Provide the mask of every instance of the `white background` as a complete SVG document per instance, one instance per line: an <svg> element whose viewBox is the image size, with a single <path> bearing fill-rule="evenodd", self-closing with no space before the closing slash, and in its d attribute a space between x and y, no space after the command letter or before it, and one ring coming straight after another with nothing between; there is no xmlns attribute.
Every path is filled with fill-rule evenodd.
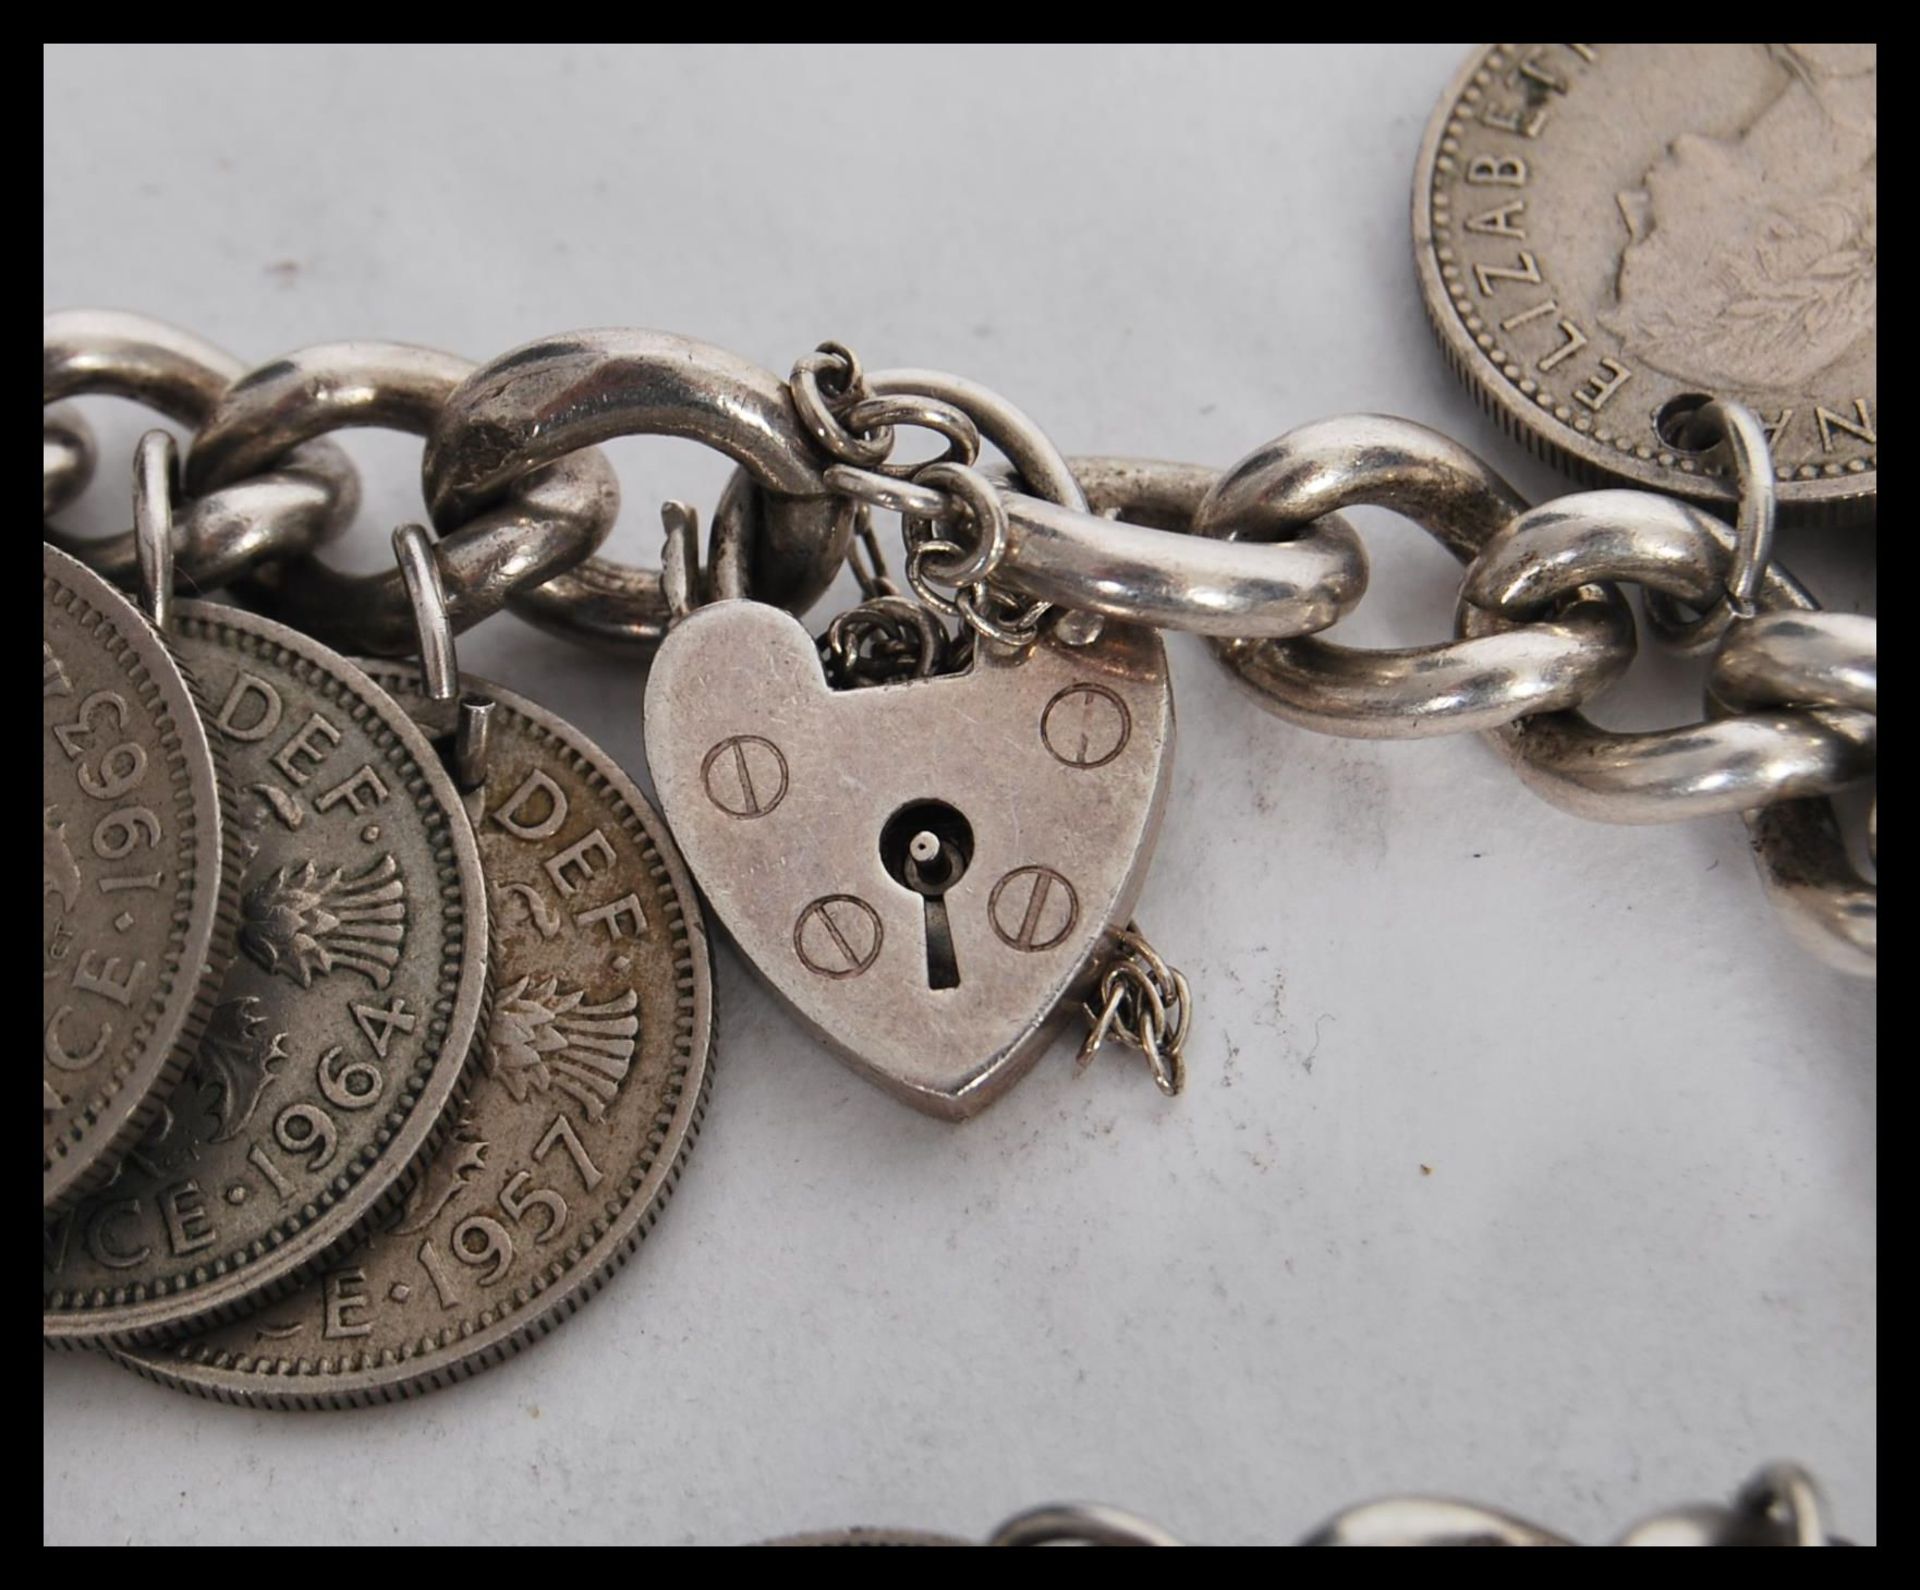
<svg viewBox="0 0 1920 1590"><path fill-rule="evenodd" d="M1588 824L1544 806L1476 739L1385 745L1317 737L1270 718L1191 639L1174 638L1180 758L1140 921L1198 992L1189 1091L1168 1103L1125 1057L1076 1078L1065 1043L987 1115L959 1128L919 1117L842 1070L723 951L721 1061L709 1121L662 1224L607 1293L551 1339L469 1384L403 1406L331 1415L246 1414L152 1387L91 1356L46 1358L43 1528L48 1541L730 1542L858 1522L981 1533L1019 1507L1080 1496L1136 1509L1195 1541L1281 1542L1376 1492L1456 1492L1595 1539L1662 1505L1724 1495L1763 1459L1797 1457L1825 1482L1842 1532L1876 1537L1874 992L1822 970L1771 919L1734 818L1639 830ZM1421 129L1464 46L1233 49L55 48L46 54L45 302L132 308L183 323L251 361L349 336L410 340L482 359L555 329L640 323L705 337L781 372L823 336L848 340L871 364L949 367L1002 390L1075 450L1229 462L1296 422L1358 409L1406 414L1466 439L1535 496L1565 489L1479 415L1431 345L1411 269L1407 193ZM553 706L639 771L641 676L499 618L462 642L463 662ZM1377 644L1444 637L1457 575L1438 546L1398 520L1364 514L1374 590L1340 637ZM662 496L712 502L727 469L689 443L616 443L627 503L612 550L653 562ZM419 515L414 441L355 433L368 504L343 561L373 567L394 521ZM1871 540L1787 538L1782 556L1834 605L1871 608ZM1647 655L1601 720L1644 727L1697 711L1697 672ZM141 420L126 404L94 404L108 459L86 512L124 518L124 458Z"/></svg>

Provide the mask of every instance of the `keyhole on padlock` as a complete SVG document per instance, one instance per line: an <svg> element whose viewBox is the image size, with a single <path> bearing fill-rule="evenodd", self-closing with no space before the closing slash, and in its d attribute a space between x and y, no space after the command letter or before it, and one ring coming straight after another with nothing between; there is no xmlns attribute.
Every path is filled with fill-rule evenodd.
<svg viewBox="0 0 1920 1590"><path fill-rule="evenodd" d="M951 990L961 983L944 897L965 873L973 852L973 836L970 824L960 812L942 801L915 802L895 814L883 829L880 845L882 860L890 874L905 887L923 897L928 987Z"/></svg>

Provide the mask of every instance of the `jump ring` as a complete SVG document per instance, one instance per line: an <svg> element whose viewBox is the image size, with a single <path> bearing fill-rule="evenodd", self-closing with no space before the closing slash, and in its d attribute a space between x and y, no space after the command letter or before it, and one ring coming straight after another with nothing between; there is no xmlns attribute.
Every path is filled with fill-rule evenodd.
<svg viewBox="0 0 1920 1590"><path fill-rule="evenodd" d="M901 425L930 430L943 437L947 446L939 460L926 460L919 463L882 463L874 466L880 473L900 478L917 478L928 463L945 462L972 465L978 459L981 435L971 419L957 406L939 399L917 394L892 394L864 398L849 406L842 419L856 433L876 434L882 430L893 436Z"/></svg>
<svg viewBox="0 0 1920 1590"><path fill-rule="evenodd" d="M823 344L815 353L801 357L793 367L789 383L795 412L814 442L835 458L864 469L880 466L890 455L896 440L893 431L885 426L870 429L852 425L844 419L844 410L867 394L857 357L839 344ZM839 395L831 395L823 389L822 377L832 370L841 371Z"/></svg>
<svg viewBox="0 0 1920 1590"><path fill-rule="evenodd" d="M968 466L952 462L932 462L919 469L913 478L916 484L946 491L960 504L974 529L975 539L971 554L946 564L923 568L929 576L951 586L965 586L985 583L1006 556L1009 535L1006 509L998 494L986 478Z"/></svg>
<svg viewBox="0 0 1920 1590"><path fill-rule="evenodd" d="M1722 594L1694 616L1686 613L1679 599L1655 589L1645 593L1648 622L1663 642L1683 655L1701 655L1725 634L1733 620L1754 617L1756 592L1771 561L1777 506L1777 491L1766 431L1756 415L1746 406L1726 399L1705 404L1692 418L1692 425L1717 431L1716 442L1731 454L1737 486L1736 538Z"/></svg>

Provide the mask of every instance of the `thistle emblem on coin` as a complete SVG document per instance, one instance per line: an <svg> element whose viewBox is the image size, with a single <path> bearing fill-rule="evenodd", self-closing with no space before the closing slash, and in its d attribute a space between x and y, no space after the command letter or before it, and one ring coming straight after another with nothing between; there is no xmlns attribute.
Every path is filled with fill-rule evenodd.
<svg viewBox="0 0 1920 1590"><path fill-rule="evenodd" d="M378 988L385 988L400 958L405 936L405 889L395 859L389 853L361 873L349 877L343 867L324 873L310 860L301 865L283 867L245 894L240 946L264 970L279 973L309 989L315 974L329 975L338 967L358 972Z"/></svg>
<svg viewBox="0 0 1920 1590"><path fill-rule="evenodd" d="M256 1012L261 1001L251 995L222 1003L211 1018L190 1076L195 1083L210 1092L217 1125L208 1140L214 1144L235 1138L252 1118L263 1094L276 1079L288 1056L287 1033L267 1030L265 1018Z"/></svg>
<svg viewBox="0 0 1920 1590"><path fill-rule="evenodd" d="M500 1080L517 1102L525 1102L531 1094L556 1088L576 1099L592 1121L601 1121L629 1067L640 1025L634 1013L638 998L630 988L606 1003L586 1004L583 989L564 990L558 979L524 976L498 996L485 1054L488 1073Z"/></svg>

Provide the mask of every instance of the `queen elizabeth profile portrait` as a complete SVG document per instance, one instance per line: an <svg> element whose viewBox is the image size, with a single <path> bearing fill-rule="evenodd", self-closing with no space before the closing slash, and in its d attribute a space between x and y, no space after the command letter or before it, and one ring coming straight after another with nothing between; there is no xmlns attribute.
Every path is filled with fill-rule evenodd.
<svg viewBox="0 0 1920 1590"><path fill-rule="evenodd" d="M1599 318L1633 357L1655 369L1719 390L1804 392L1859 347L1870 361L1876 313L1876 51L1873 45L1766 45L1780 80L1779 92L1732 137L1683 134L1646 171L1638 188L1618 195L1625 233L1616 281L1617 305Z"/></svg>

